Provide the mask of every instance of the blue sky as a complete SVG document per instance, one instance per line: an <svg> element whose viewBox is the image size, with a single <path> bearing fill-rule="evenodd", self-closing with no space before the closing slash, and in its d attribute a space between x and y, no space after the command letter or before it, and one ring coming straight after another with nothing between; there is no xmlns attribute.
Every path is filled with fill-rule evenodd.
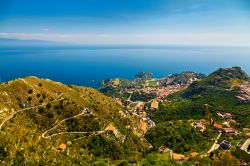
<svg viewBox="0 0 250 166"><path fill-rule="evenodd" d="M250 45L250 0L0 0L0 38L43 40L76 43L91 45L100 44L159 45L176 44L199 45Z"/></svg>

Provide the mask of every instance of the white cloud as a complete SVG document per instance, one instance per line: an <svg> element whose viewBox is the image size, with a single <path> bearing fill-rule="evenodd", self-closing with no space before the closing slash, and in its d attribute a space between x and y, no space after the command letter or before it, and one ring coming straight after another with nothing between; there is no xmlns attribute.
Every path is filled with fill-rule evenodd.
<svg viewBox="0 0 250 166"><path fill-rule="evenodd" d="M143 33L139 34L86 34L82 33L76 34L57 33L59 34L45 33L0 33L0 38L6 38L26 40L36 40L55 41L76 43L85 44L150 44L157 44L161 45L166 44L187 44L194 45L192 44L203 45L201 44L208 45L246 45L250 46L250 34L241 34L219 33L183 33L175 34L171 33L157 34L147 34Z"/></svg>

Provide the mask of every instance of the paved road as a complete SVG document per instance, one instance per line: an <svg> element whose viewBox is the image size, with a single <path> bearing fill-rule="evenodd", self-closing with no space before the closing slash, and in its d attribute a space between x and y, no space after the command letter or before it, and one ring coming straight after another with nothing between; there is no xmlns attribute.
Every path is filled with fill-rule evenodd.
<svg viewBox="0 0 250 166"><path fill-rule="evenodd" d="M248 147L249 145L250 147L250 138L248 138L244 143L240 149L247 152L249 155L250 153L250 152L247 151Z"/></svg>
<svg viewBox="0 0 250 166"><path fill-rule="evenodd" d="M220 137L221 137L222 133L220 132L216 139L214 143L210 149L207 153L208 154L209 154L214 151L218 149L219 147L219 145L217 144Z"/></svg>
<svg viewBox="0 0 250 166"><path fill-rule="evenodd" d="M48 103L49 102L46 103L35 106L22 109L16 111L6 118L4 120L0 125L0 131L1 131L4 124L15 116L17 113L22 112L24 111L33 109L46 106ZM63 99L64 98L53 101L50 102L51 103L57 102L63 100Z"/></svg>

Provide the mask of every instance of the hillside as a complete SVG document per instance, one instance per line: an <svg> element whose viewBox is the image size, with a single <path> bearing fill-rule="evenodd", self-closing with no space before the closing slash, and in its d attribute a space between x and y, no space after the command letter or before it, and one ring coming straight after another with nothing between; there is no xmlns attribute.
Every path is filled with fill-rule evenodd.
<svg viewBox="0 0 250 166"><path fill-rule="evenodd" d="M141 152L146 151L149 145L145 141L138 139L138 135L141 131L138 127L141 123L139 119L129 114L125 107L120 106L116 101L111 98L105 96L96 90L90 88L68 85L46 79L40 79L36 77L27 77L0 84L0 140L0 155L1 165L9 165L10 163L14 165L45 165L43 164L56 165L65 163L72 164L84 164L99 162L108 158L114 160L120 160L124 158L134 158L141 157ZM127 129L128 124L131 129Z"/></svg>
<svg viewBox="0 0 250 166"><path fill-rule="evenodd" d="M211 165L227 155L228 160L232 159L238 163L238 159L248 163L249 155L243 150L236 149L242 145L243 149L247 149L246 141L250 118L250 81L245 72L237 67L225 69L220 69L207 76L190 72L172 75L159 79L155 78L149 73L139 73L135 80L117 79L106 80L101 88L102 93L94 89L79 86L67 85L49 80L32 77L22 78L0 84L0 165L137 165L186 165ZM230 153L224 155L224 150L220 147L220 143L226 140L233 144ZM102 91L111 87L114 91ZM219 129L213 126L222 125ZM208 157L214 155L213 160ZM107 97L104 93L113 97ZM229 115L229 119L224 118Z"/></svg>
<svg viewBox="0 0 250 166"><path fill-rule="evenodd" d="M198 158L189 160L188 164L194 165L198 164L205 165L217 165L216 162L220 163L227 160L230 166L235 160L235 165L239 165L239 159L243 165L244 164L249 165L249 150L245 150L249 146L250 108L249 94L250 90L249 85L250 83L248 75L239 67L234 67L232 68L220 69L212 73L205 78L194 82L187 88L174 94L168 95L160 105L158 111L147 111L152 120L156 123L156 127L149 129L145 137L154 147L155 150L169 148L175 152L183 154L186 156L194 156L198 155ZM210 155L210 159L204 160L202 160ZM231 150L226 153L225 150ZM222 156L226 157L224 160Z"/></svg>
<svg viewBox="0 0 250 166"><path fill-rule="evenodd" d="M156 121L161 122L166 120L179 119L189 119L191 118L198 119L206 117L209 119L209 117L216 118L216 112L228 112L233 114L236 120L240 122L242 126L249 127L250 125L249 121L250 119L250 104L248 100L249 91L249 78L245 72L238 67L232 67L234 68L220 69L212 73L205 78L192 84L185 90L175 94L171 95L167 98L168 102L162 103L160 111L152 114Z"/></svg>

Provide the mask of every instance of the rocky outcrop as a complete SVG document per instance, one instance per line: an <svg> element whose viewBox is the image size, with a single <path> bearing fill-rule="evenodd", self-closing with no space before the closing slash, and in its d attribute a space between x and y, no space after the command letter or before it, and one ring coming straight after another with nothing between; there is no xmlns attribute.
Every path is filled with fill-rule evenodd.
<svg viewBox="0 0 250 166"><path fill-rule="evenodd" d="M243 101L248 102L250 101L250 81L247 81L245 82L239 86L240 90L239 88L239 92L236 96L237 98Z"/></svg>

